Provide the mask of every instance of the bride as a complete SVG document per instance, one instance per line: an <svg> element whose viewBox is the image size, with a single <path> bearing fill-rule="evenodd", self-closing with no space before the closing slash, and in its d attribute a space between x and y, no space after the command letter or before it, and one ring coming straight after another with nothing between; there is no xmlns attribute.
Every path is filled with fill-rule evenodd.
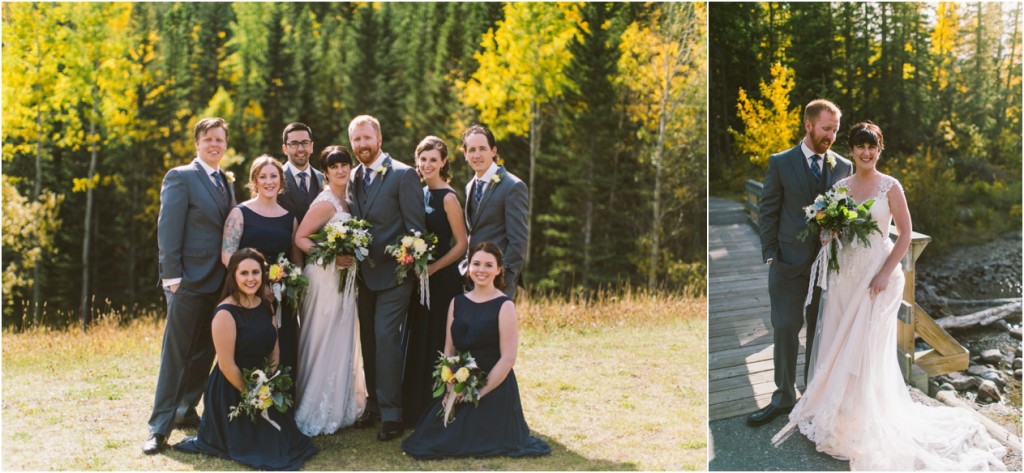
<svg viewBox="0 0 1024 473"><path fill-rule="evenodd" d="M823 452L849 461L851 470L1006 470L1001 460L1006 450L987 434L982 424L965 410L943 406L932 407L914 403L905 385L895 356L897 311L901 303L904 287L904 276L898 265L911 244L911 218L903 189L897 180L878 171L876 166L884 145L881 129L870 121L852 126L848 141L856 168L855 174L834 184L847 187L851 198L858 202L875 199L870 212L882 234L871 233L869 247L857 242L845 242L839 254L840 272L830 274L828 288L822 299L823 312L812 350L810 380L803 395L790 414L790 420ZM891 219L900 233L894 245L888 237Z"/></svg>
<svg viewBox="0 0 1024 473"><path fill-rule="evenodd" d="M338 292L340 271L336 269L353 266L353 256L337 257L336 265L327 269L312 263L305 265L304 274L309 280L309 287L301 308L301 328L299 342L299 367L295 419L300 430L310 436L332 433L353 423L365 408L367 394L358 334L355 284L348 284L343 295ZM328 186L315 198L297 230L295 241L297 247L308 255L313 244L310 236L332 221L346 220L351 218L344 200L352 164L351 154L343 147L331 146L324 149L321 155Z"/></svg>

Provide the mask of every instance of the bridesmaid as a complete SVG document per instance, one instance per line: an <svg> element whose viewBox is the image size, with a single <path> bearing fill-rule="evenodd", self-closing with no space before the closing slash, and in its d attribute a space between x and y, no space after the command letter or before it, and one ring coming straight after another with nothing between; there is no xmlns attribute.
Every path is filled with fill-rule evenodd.
<svg viewBox="0 0 1024 473"><path fill-rule="evenodd" d="M254 421L245 416L228 419L231 407L238 406L247 387L242 376L242 370L261 367L267 357L277 362L279 350L276 330L272 322L272 296L268 287L265 257L253 248L244 248L233 253L228 262L222 302L215 310L211 330L217 361L210 376L204 396L204 410L196 436L187 438L175 446L176 450L191 453L201 453L237 461L260 470L298 470L308 458L317 452L309 438L300 432L290 414L282 414L272 407L268 412L273 421L279 425L279 430L258 415Z"/></svg>
<svg viewBox="0 0 1024 473"><path fill-rule="evenodd" d="M251 165L247 187L252 197L231 210L225 223L221 257L223 264L227 265L232 255L240 248L254 248L271 260L272 265L282 253L301 268L301 253L292 243L298 222L291 213L277 203L277 196L284 191L284 170L281 163L269 155L260 155ZM291 366L293 379L297 378L298 323L295 312L286 304L282 304L282 318L279 333L282 366ZM294 384L289 392L295 398Z"/></svg>
<svg viewBox="0 0 1024 473"><path fill-rule="evenodd" d="M448 356L469 351L486 374L486 382L479 392L480 398L478 406L462 403L456 405L453 420L444 427L442 417L435 414L441 409L441 398L428 407L414 431L402 444L403 452L417 459L434 459L448 457L470 457L504 456L515 457L547 455L551 452L550 446L542 440L532 436L524 417L514 366L518 352L518 326L515 304L501 290L505 284L502 252L493 242L476 243L470 251L467 278L471 279L474 287L470 292L455 297L449 305L444 353Z"/></svg>
<svg viewBox="0 0 1024 473"><path fill-rule="evenodd" d="M458 263L464 256L467 248L467 234L461 205L454 190L449 184L452 178L446 142L435 136L428 136L421 141L414 152L418 174L425 183L424 189L426 206L426 230L439 238L434 255L436 259L427 266L430 277L430 310L419 303L419 294L414 292L408 321L405 376L403 386L403 415L407 427L413 427L432 400L432 379L433 365L444 346L448 305L453 297L463 292Z"/></svg>

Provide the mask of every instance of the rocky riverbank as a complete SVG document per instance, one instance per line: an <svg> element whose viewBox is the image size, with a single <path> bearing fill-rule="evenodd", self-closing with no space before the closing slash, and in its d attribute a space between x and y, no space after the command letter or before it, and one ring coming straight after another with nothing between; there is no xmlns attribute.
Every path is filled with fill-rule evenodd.
<svg viewBox="0 0 1024 473"><path fill-rule="evenodd" d="M915 295L918 304L937 320L947 319L945 323L952 323L951 317L960 317L991 309L994 316L984 318L986 323L948 329L951 335L971 352L970 369L932 379L931 390L955 390L960 398L977 406L979 411L1021 436L1021 321L1022 233L1012 232L990 242L976 246L956 248L944 254L922 257L917 266L917 285Z"/></svg>

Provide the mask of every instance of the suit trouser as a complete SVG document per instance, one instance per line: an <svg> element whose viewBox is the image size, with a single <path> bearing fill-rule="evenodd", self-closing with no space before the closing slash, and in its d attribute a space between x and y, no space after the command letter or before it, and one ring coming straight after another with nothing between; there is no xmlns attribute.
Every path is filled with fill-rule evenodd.
<svg viewBox="0 0 1024 473"><path fill-rule="evenodd" d="M808 274L795 277L786 277L778 273L776 263L769 268L769 291L771 303L771 316L774 338L774 378L776 389L772 396L772 404L778 407L790 407L796 403L796 367L799 348L799 334L806 318L807 322L804 377L806 383L821 294L820 288L816 287L810 304L806 309L803 307L810 278Z"/></svg>
<svg viewBox="0 0 1024 473"><path fill-rule="evenodd" d="M402 422L402 407L401 397L404 368L404 353L402 347L402 334L408 314L411 294L414 288L415 277L410 275L403 284L380 291L371 291L360 278L359 285L358 308L359 315L360 337L366 375L367 390L371 397L367 399L367 411L380 414L382 421L395 422Z"/></svg>
<svg viewBox="0 0 1024 473"><path fill-rule="evenodd" d="M175 294L165 289L167 304L167 318L161 353L161 363L157 383L152 414L149 420L150 432L167 436L172 429L175 415L185 415L194 411L205 390L215 354L210 331L213 312L219 297L214 294L196 294L180 288Z"/></svg>

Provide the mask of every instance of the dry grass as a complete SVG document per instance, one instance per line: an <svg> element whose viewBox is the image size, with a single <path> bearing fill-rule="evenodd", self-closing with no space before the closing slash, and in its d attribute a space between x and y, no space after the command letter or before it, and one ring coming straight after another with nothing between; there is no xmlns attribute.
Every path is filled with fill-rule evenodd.
<svg viewBox="0 0 1024 473"><path fill-rule="evenodd" d="M527 419L535 433L553 445L553 455L535 459L470 459L418 462L401 455L399 442L381 443L374 440L375 431L346 429L333 435L313 439L321 452L305 465L310 470L697 470L706 469L706 299L625 291L616 295L606 293L586 303L545 298L521 302L522 342L517 370ZM141 454L159 359L163 321L150 315L122 326L111 320L102 320L90 332L37 330L3 334L3 425L2 468L21 470L245 470L240 464L208 457L171 452L150 457ZM195 431L173 431L172 444Z"/></svg>

